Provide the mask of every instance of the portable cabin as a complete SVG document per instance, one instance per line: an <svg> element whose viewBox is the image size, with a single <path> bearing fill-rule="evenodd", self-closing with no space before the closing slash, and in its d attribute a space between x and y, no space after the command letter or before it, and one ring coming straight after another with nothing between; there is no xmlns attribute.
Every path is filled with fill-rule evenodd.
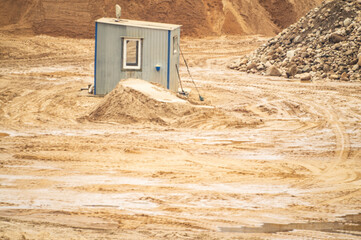
<svg viewBox="0 0 361 240"><path fill-rule="evenodd" d="M112 91L121 79L135 78L157 83L173 91L178 91L178 83L177 66L179 70L179 57L180 25L122 19L106 18L101 18L96 21L95 34L95 53L94 94L99 95L104 95Z"/></svg>

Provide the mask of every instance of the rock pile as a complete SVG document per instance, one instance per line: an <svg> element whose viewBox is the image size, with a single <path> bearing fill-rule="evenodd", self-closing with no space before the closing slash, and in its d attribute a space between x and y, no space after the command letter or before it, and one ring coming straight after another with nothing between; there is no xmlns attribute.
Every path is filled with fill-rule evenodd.
<svg viewBox="0 0 361 240"><path fill-rule="evenodd" d="M230 68L251 73L260 73L266 75L274 76L295 77L304 80L313 80L326 79L351 81L360 80L361 74L361 0L333 0L335 1L325 2L318 8L311 10L308 14L273 38L250 55L242 58L231 64Z"/></svg>

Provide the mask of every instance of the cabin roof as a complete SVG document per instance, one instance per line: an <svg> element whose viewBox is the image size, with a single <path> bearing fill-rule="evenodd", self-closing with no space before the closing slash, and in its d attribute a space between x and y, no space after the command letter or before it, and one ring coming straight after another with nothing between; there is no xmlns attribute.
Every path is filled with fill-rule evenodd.
<svg viewBox="0 0 361 240"><path fill-rule="evenodd" d="M126 19L118 19L120 20L113 18L101 18L97 20L96 21L96 22L101 23L111 24L125 26L129 26L143 28L147 28L165 30L174 30L181 27L181 25L170 24L164 23L153 22L143 21L132 20Z"/></svg>

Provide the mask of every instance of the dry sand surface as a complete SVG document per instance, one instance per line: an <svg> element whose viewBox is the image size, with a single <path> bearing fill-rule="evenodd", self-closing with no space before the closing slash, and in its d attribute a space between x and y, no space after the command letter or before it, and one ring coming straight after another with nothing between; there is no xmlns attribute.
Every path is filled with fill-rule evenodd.
<svg viewBox="0 0 361 240"><path fill-rule="evenodd" d="M250 52L267 40L259 36L241 37L226 37L183 40L182 46L205 102L200 103L193 88L191 96L191 111L198 113L194 108L201 103L211 107L202 117L190 115L189 120L177 125L174 121L183 117L155 111L164 121L150 121L149 117L129 119L123 122L113 115L109 118L91 119L92 114L111 98L93 97L79 90L93 81L93 40L78 40L45 36L23 37L0 34L1 49L0 66L0 239L329 239L360 239L361 185L361 82L320 82L302 83L294 80L243 74L226 68L227 64L239 56ZM187 88L193 87L183 65L181 75ZM151 107L143 102L139 107Z"/></svg>

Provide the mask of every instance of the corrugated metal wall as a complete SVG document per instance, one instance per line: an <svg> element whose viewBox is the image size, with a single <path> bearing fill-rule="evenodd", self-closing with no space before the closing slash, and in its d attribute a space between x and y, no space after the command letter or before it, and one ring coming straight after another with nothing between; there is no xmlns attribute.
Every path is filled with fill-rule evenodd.
<svg viewBox="0 0 361 240"><path fill-rule="evenodd" d="M177 70L175 65L177 65L179 70L179 58L180 52L179 54L180 35L180 30L179 28L177 29L172 31L171 34L171 50L170 55L171 53L170 62L170 89L176 92L178 91L179 83L178 77ZM178 36L177 39L177 43L175 46L173 43L174 36ZM175 55L174 52L174 47L176 47L177 52Z"/></svg>
<svg viewBox="0 0 361 240"><path fill-rule="evenodd" d="M117 84L122 79L133 78L137 78L159 83L167 88L168 54L168 30L162 30L124 26L101 23L97 23L97 34L96 61L96 78L95 91L97 95L101 95L109 93ZM122 37L143 38L142 49L142 66L141 70L122 70ZM179 62L179 55L174 57L172 48L173 46L173 34L180 34L180 28L171 32L170 44L171 48L170 57L170 89L174 91L178 90L178 81L175 68L175 62ZM155 67L158 63L161 67L159 73Z"/></svg>

